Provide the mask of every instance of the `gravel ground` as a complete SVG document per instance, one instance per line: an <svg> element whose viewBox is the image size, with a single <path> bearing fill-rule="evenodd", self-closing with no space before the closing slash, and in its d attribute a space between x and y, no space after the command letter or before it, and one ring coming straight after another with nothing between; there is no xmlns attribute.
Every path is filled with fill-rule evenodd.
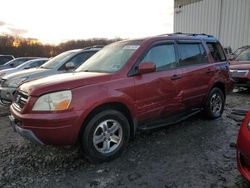
<svg viewBox="0 0 250 188"><path fill-rule="evenodd" d="M242 188L250 186L239 173L236 167L236 157L235 144L241 120L243 118L241 110L246 110L250 109L250 91L238 91L228 95L226 107L223 117L216 120L210 121L204 119L198 115L189 119L182 123L158 130L138 133L135 140L131 141L128 147L121 157L111 162L99 164L91 164L84 159L78 147L61 147L41 146L31 143L12 131L6 116L8 109L0 108L0 187L110 187L139 187L143 188L152 187L162 188L179 187L210 187L223 187Z"/></svg>

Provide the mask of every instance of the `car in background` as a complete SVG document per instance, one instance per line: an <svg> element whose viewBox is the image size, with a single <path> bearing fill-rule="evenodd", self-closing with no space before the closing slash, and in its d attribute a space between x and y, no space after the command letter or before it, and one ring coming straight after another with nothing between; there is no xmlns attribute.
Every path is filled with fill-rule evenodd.
<svg viewBox="0 0 250 188"><path fill-rule="evenodd" d="M14 59L14 56L10 55L0 55L0 66L13 59Z"/></svg>
<svg viewBox="0 0 250 188"><path fill-rule="evenodd" d="M215 37L209 35L189 34L169 34L134 40L128 40L116 42L105 47L89 59L74 72L51 76L24 83L20 86L10 107L10 121L14 130L26 138L36 143L42 144L65 145L75 144L79 142L87 158L93 161L107 161L113 159L122 153L128 142L138 129L145 130L161 127L183 121L191 116L201 112L209 119L215 119L221 117L224 109L226 94L232 90L232 83L229 77L229 64L221 44Z"/></svg>
<svg viewBox="0 0 250 188"><path fill-rule="evenodd" d="M20 58L16 58L10 61L9 61L6 63L0 66L0 70L12 68L14 68L20 65L25 62L33 59L37 59L39 57L18 57Z"/></svg>
<svg viewBox="0 0 250 188"><path fill-rule="evenodd" d="M233 52L234 59L237 58L238 55L242 53L241 52L249 48L250 48L250 46L248 45L244 46L243 46L237 49Z"/></svg>
<svg viewBox="0 0 250 188"><path fill-rule="evenodd" d="M234 60L230 61L230 72L231 76L235 83L235 86L240 87L250 88L250 47L243 47L245 48L240 48L242 49L238 55Z"/></svg>
<svg viewBox="0 0 250 188"><path fill-rule="evenodd" d="M4 69L5 70L0 70L0 78L9 74L17 72L25 69L29 69L39 67L50 59L46 58L37 58L39 59L35 59L27 61L18 66L14 68Z"/></svg>
<svg viewBox="0 0 250 188"><path fill-rule="evenodd" d="M82 49L77 49L64 52L51 59L37 69L30 69L21 71L7 75L2 77L0 81L0 101L2 105L7 105L11 104L14 94L19 85L25 82L56 74L64 73L66 72L73 71L77 68L90 57L95 54L95 53L101 49L101 47L90 47Z"/></svg>
<svg viewBox="0 0 250 188"><path fill-rule="evenodd" d="M241 125L241 127L239 131L237 143L237 163L238 169L243 176L249 181L250 181L250 110L246 115Z"/></svg>

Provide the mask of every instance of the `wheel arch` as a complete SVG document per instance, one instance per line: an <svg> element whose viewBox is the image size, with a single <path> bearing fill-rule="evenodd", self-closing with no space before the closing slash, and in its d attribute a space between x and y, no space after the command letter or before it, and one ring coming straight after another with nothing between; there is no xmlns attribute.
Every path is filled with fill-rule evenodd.
<svg viewBox="0 0 250 188"><path fill-rule="evenodd" d="M89 112L84 120L83 120L79 135L79 139L82 133L83 134L84 131L88 122L98 113L104 110L109 109L117 110L118 111L125 115L126 118L128 119L130 127L130 134L133 138L135 136L136 128L136 121L131 112L131 111L128 106L121 102L108 102L101 104L95 107Z"/></svg>
<svg viewBox="0 0 250 188"><path fill-rule="evenodd" d="M221 89L222 93L223 92L225 99L226 97L226 88L224 83L219 81L220 82L216 82L210 89L210 91L214 88L216 87L220 89Z"/></svg>

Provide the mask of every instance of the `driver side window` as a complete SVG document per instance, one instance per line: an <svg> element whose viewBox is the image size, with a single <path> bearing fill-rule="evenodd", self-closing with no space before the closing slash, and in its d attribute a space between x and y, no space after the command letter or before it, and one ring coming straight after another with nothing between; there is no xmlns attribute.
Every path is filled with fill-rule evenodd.
<svg viewBox="0 0 250 188"><path fill-rule="evenodd" d="M144 58L143 58L142 62L152 62L156 64L156 71L159 71L174 68L176 67L176 61L174 44L168 43L169 44L164 44L152 47L148 52Z"/></svg>

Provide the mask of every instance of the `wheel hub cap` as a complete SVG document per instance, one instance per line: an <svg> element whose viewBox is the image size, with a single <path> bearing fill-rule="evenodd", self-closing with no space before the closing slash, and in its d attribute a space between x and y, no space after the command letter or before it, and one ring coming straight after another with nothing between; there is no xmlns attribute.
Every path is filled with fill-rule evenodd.
<svg viewBox="0 0 250 188"><path fill-rule="evenodd" d="M109 153L113 151L119 147L122 139L123 133L121 125L119 122L113 119L109 119L99 123L94 132L93 141L94 145L97 150L98 151L102 153Z"/></svg>

